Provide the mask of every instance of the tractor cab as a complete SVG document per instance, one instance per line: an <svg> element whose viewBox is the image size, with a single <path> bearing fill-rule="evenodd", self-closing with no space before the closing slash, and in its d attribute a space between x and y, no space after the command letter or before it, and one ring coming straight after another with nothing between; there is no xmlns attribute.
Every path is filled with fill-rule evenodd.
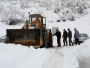
<svg viewBox="0 0 90 68"><path fill-rule="evenodd" d="M30 27L33 27L41 29L44 28L42 29L46 29L46 17L41 16L43 15L37 14L32 14L30 15L29 16L29 21Z"/></svg>

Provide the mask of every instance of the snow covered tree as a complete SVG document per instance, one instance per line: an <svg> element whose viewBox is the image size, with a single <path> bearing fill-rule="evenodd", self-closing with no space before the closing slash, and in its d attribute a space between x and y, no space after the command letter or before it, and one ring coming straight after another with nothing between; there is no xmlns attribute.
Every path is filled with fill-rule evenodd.
<svg viewBox="0 0 90 68"><path fill-rule="evenodd" d="M22 9L29 7L28 6L29 1L27 0L20 0L20 5Z"/></svg>
<svg viewBox="0 0 90 68"><path fill-rule="evenodd" d="M21 17L23 17L21 13L22 13L22 12L20 13L19 9L18 9L14 6L11 4L12 5L8 8L4 8L1 14L1 18L2 22L6 22L5 23L10 25L14 25L18 23L20 23L24 21L24 18ZM24 14L25 13L23 13L23 14Z"/></svg>
<svg viewBox="0 0 90 68"><path fill-rule="evenodd" d="M64 20L75 20L75 18L79 18L78 17L86 14L88 12L86 11L89 6L90 8L88 1L89 0L56 0L58 1L54 0L40 0L40 5L41 7L45 7L47 9L52 10L56 13L61 14L63 15L60 15L60 19L62 20L63 19ZM61 19L61 18L62 18L62 19Z"/></svg>
<svg viewBox="0 0 90 68"><path fill-rule="evenodd" d="M4 7L2 3L0 1L0 13L1 13Z"/></svg>
<svg viewBox="0 0 90 68"><path fill-rule="evenodd" d="M40 5L41 7L45 7L45 8L50 10L53 5L53 4L52 0L40 0Z"/></svg>

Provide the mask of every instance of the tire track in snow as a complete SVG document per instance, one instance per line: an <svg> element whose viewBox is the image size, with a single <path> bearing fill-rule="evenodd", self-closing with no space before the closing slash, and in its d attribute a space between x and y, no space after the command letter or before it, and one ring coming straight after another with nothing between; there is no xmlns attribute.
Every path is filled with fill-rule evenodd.
<svg viewBox="0 0 90 68"><path fill-rule="evenodd" d="M85 49L81 48L83 49L78 48L77 47L77 51L75 48L70 49L72 48L68 48L67 50L73 54L77 60L78 66L78 68L90 68L90 60L89 62L90 54L89 56L90 51L89 49L88 51L87 47L86 49L84 48ZM79 49L81 50L79 52L78 49ZM85 46L86 48L86 44ZM80 47L82 47L81 45ZM74 49L75 49L75 50L74 51Z"/></svg>
<svg viewBox="0 0 90 68"><path fill-rule="evenodd" d="M63 56L64 58L63 52L60 51L61 48L58 47L57 49L57 47L52 49L46 49L49 51L50 55L49 59L48 57L45 63L42 65L45 65L41 68L62 68L63 66Z"/></svg>
<svg viewBox="0 0 90 68"><path fill-rule="evenodd" d="M64 52L64 64L63 68L78 68L78 66L79 68L77 59L70 50L66 49L67 50L64 50L63 54Z"/></svg>

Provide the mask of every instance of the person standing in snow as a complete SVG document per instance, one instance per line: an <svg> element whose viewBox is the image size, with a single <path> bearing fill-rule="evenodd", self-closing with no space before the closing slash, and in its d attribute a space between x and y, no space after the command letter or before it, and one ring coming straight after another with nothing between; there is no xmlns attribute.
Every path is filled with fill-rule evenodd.
<svg viewBox="0 0 90 68"><path fill-rule="evenodd" d="M61 47L61 32L57 29L56 28L56 33L52 36L55 36L56 34L57 40L58 47Z"/></svg>
<svg viewBox="0 0 90 68"><path fill-rule="evenodd" d="M80 35L78 30L75 28L74 29L75 33L74 34L75 42L76 46L78 42L79 46L80 44L79 39Z"/></svg>
<svg viewBox="0 0 90 68"><path fill-rule="evenodd" d="M67 31L68 29L68 34L67 32L69 41L69 45L70 47L72 43L73 46L72 37L72 33L70 29L68 27Z"/></svg>
<svg viewBox="0 0 90 68"><path fill-rule="evenodd" d="M67 47L68 44L67 41L67 35L68 37L67 32L64 28L63 30L63 34L62 39L63 37L63 43L65 47L65 42Z"/></svg>

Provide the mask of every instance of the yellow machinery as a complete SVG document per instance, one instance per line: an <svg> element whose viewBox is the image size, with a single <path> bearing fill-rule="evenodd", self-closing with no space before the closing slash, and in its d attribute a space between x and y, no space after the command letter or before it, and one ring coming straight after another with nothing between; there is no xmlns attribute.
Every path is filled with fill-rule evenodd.
<svg viewBox="0 0 90 68"><path fill-rule="evenodd" d="M29 21L27 21L25 22L23 27L21 28L23 29L6 29L6 39L5 43L9 43L20 44L26 46L32 46L47 47L52 47L53 44L52 37L51 29L47 29L46 26L46 17L44 17L39 14L31 14L33 15L29 15ZM35 18L36 20L37 16L40 20L40 23L37 23L33 22Z"/></svg>

